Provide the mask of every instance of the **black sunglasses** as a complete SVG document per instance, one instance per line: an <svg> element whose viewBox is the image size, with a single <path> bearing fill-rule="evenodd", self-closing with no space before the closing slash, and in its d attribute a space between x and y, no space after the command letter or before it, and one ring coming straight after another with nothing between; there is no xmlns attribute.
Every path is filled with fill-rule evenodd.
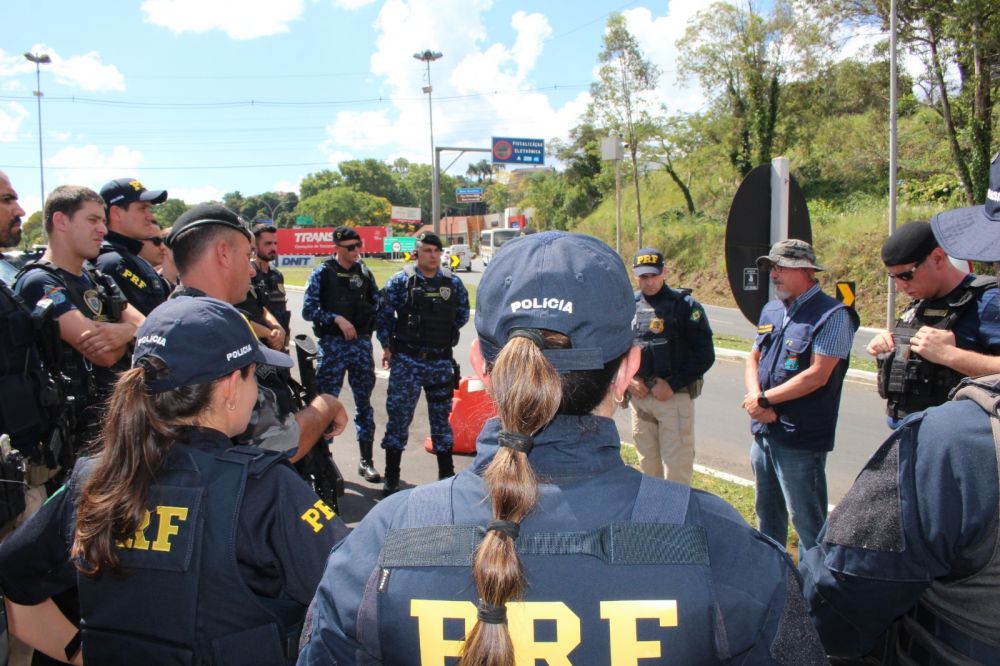
<svg viewBox="0 0 1000 666"><path fill-rule="evenodd" d="M342 244L338 246L342 248L351 251L359 250L361 246L361 243L355 243L351 244Z"/></svg>
<svg viewBox="0 0 1000 666"><path fill-rule="evenodd" d="M897 272L898 273L887 272L887 276L891 279L897 279L906 282L911 281L917 268L923 263L926 257L918 261L908 270Z"/></svg>
<svg viewBox="0 0 1000 666"><path fill-rule="evenodd" d="M166 242L163 238L159 236L155 236L153 237L146 238L142 240L153 243L157 247L161 246Z"/></svg>

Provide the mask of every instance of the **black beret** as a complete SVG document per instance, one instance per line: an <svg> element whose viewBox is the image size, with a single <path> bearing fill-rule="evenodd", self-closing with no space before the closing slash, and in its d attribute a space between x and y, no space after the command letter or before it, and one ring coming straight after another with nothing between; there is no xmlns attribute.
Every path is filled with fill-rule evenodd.
<svg viewBox="0 0 1000 666"><path fill-rule="evenodd" d="M881 256L884 265L889 266L901 265L920 261L927 257L939 245L933 234L931 226L927 221L915 221L902 226L895 231L882 245Z"/></svg>
<svg viewBox="0 0 1000 666"><path fill-rule="evenodd" d="M416 241L422 244L431 245L443 250L443 245L441 240L438 235L432 232L422 232L416 237Z"/></svg>
<svg viewBox="0 0 1000 666"><path fill-rule="evenodd" d="M210 202L196 205L182 214L176 219L166 240L169 247L176 241L176 239L189 231L209 225L229 227L242 233L252 242L254 238L246 223L238 214L218 203Z"/></svg>
<svg viewBox="0 0 1000 666"><path fill-rule="evenodd" d="M334 229L333 238L335 242L341 242L355 240L361 240L361 238L357 231L353 227L339 226Z"/></svg>

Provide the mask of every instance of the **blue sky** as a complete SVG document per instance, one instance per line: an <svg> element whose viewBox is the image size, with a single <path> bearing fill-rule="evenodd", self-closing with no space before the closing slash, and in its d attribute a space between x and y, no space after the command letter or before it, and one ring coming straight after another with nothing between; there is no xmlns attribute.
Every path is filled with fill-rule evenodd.
<svg viewBox="0 0 1000 666"><path fill-rule="evenodd" d="M28 212L39 209L38 138L34 65L23 58L23 51L49 54L54 63L41 66L42 116L46 188L70 182L97 188L111 178L130 176L191 203L217 198L227 192L295 191L302 176L353 158L406 159L430 162L425 66L411 55L429 48L445 55L430 66L434 96L434 132L436 145L489 147L490 136L564 137L585 108L608 13L621 10L649 58L664 70L657 97L673 111L694 111L706 103L696 86L676 83L675 44L690 16L709 5L708 0L662 2L607 0L151 0L130 2L11 2L5 9L6 36L0 54L0 168L8 173ZM464 162L450 170L464 173Z"/></svg>

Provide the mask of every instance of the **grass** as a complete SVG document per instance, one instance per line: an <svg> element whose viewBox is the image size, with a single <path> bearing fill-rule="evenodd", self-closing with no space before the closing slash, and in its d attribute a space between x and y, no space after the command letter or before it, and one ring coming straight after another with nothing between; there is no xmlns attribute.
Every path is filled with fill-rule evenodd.
<svg viewBox="0 0 1000 666"><path fill-rule="evenodd" d="M366 259L365 263L372 272L379 287L384 286L388 279L403 268L405 262L380 259ZM285 279L286 285L304 287L313 268L299 267L290 267L281 269ZM464 283L468 292L471 307L475 308L477 289L476 285ZM462 273L457 273L460 277Z"/></svg>

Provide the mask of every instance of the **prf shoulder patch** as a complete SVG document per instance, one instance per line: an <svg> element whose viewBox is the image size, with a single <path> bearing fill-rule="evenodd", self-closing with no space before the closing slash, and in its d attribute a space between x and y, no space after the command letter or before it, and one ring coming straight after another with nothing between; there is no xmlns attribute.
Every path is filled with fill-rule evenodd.
<svg viewBox="0 0 1000 666"><path fill-rule="evenodd" d="M766 324L757 326L757 333L759 334L770 333L773 329L773 324Z"/></svg>
<svg viewBox="0 0 1000 666"><path fill-rule="evenodd" d="M694 323L698 323L702 319L703 313L700 308L696 308L692 310L690 317L690 321Z"/></svg>

